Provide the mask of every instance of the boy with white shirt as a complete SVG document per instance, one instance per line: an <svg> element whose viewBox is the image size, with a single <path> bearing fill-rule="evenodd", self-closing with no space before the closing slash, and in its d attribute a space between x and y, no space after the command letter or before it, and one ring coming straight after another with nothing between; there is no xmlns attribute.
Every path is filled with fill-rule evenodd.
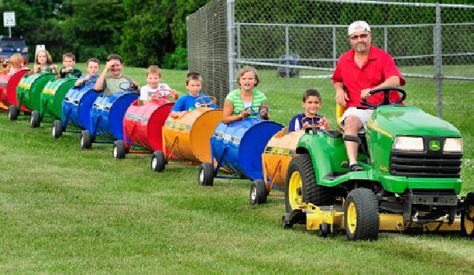
<svg viewBox="0 0 474 275"><path fill-rule="evenodd" d="M171 89L168 85L164 83L160 83L161 79L161 71L159 67L155 65L151 65L147 70L147 85L141 87L140 92L140 97L139 99L141 104L146 104L151 100L155 100L166 97L172 97L175 101L178 97L176 90Z"/></svg>

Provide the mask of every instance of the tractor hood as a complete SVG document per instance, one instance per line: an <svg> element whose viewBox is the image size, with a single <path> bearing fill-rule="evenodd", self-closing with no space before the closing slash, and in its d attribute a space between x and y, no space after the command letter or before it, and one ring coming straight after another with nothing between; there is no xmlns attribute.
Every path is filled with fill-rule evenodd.
<svg viewBox="0 0 474 275"><path fill-rule="evenodd" d="M375 110L368 124L369 129L377 131L385 135L394 137L398 135L419 136L438 136L461 137L460 132L451 124L441 119L426 113L417 107L409 106L381 106Z"/></svg>

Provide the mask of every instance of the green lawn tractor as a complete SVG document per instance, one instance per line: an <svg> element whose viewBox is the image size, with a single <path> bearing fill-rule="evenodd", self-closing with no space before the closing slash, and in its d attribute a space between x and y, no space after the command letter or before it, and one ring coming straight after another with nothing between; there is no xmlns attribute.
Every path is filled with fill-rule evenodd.
<svg viewBox="0 0 474 275"><path fill-rule="evenodd" d="M474 236L474 193L470 191L465 198L460 196L462 183L460 178L463 152L461 134L454 126L415 107L401 104L406 96L405 91L397 87L388 87L371 91L371 96L383 92L384 99L380 104L374 105L364 100L362 104L374 109L365 133L352 140L359 143L358 163L363 167L363 171L349 172L343 134L338 131L324 131L309 128L300 139L296 149L297 156L290 161L285 184L285 202L286 212L282 219L283 227L290 228L295 224L304 224L306 229L317 231L322 236L345 230L347 240L376 240L380 231L409 232L445 231L460 232L469 237ZM397 100L393 100L392 92L398 94Z"/></svg>

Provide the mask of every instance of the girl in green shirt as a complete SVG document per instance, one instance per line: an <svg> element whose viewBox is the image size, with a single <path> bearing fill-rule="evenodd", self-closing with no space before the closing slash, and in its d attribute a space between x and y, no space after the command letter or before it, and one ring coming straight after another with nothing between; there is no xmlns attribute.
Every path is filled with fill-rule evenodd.
<svg viewBox="0 0 474 275"><path fill-rule="evenodd" d="M239 72L239 78L237 79L240 89L232 91L227 95L224 103L223 114L223 123L228 124L234 121L241 120L247 117L256 117L254 109L252 113L251 107L256 106L260 106L260 116L264 119L268 119L267 104L268 106L267 98L263 93L253 88L258 85L259 81L256 69L249 66L244 66Z"/></svg>

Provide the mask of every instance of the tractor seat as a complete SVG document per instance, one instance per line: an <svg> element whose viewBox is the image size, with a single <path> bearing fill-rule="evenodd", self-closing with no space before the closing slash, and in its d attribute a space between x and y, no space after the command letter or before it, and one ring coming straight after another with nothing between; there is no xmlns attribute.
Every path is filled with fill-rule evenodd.
<svg viewBox="0 0 474 275"><path fill-rule="evenodd" d="M367 155L369 157L368 151L367 140L365 134L366 133L359 133L358 136L359 137L361 141L358 151L359 153ZM342 132L343 134L343 129L342 129L340 121L344 112L347 109L343 106L338 104L336 104L336 122L341 133Z"/></svg>

